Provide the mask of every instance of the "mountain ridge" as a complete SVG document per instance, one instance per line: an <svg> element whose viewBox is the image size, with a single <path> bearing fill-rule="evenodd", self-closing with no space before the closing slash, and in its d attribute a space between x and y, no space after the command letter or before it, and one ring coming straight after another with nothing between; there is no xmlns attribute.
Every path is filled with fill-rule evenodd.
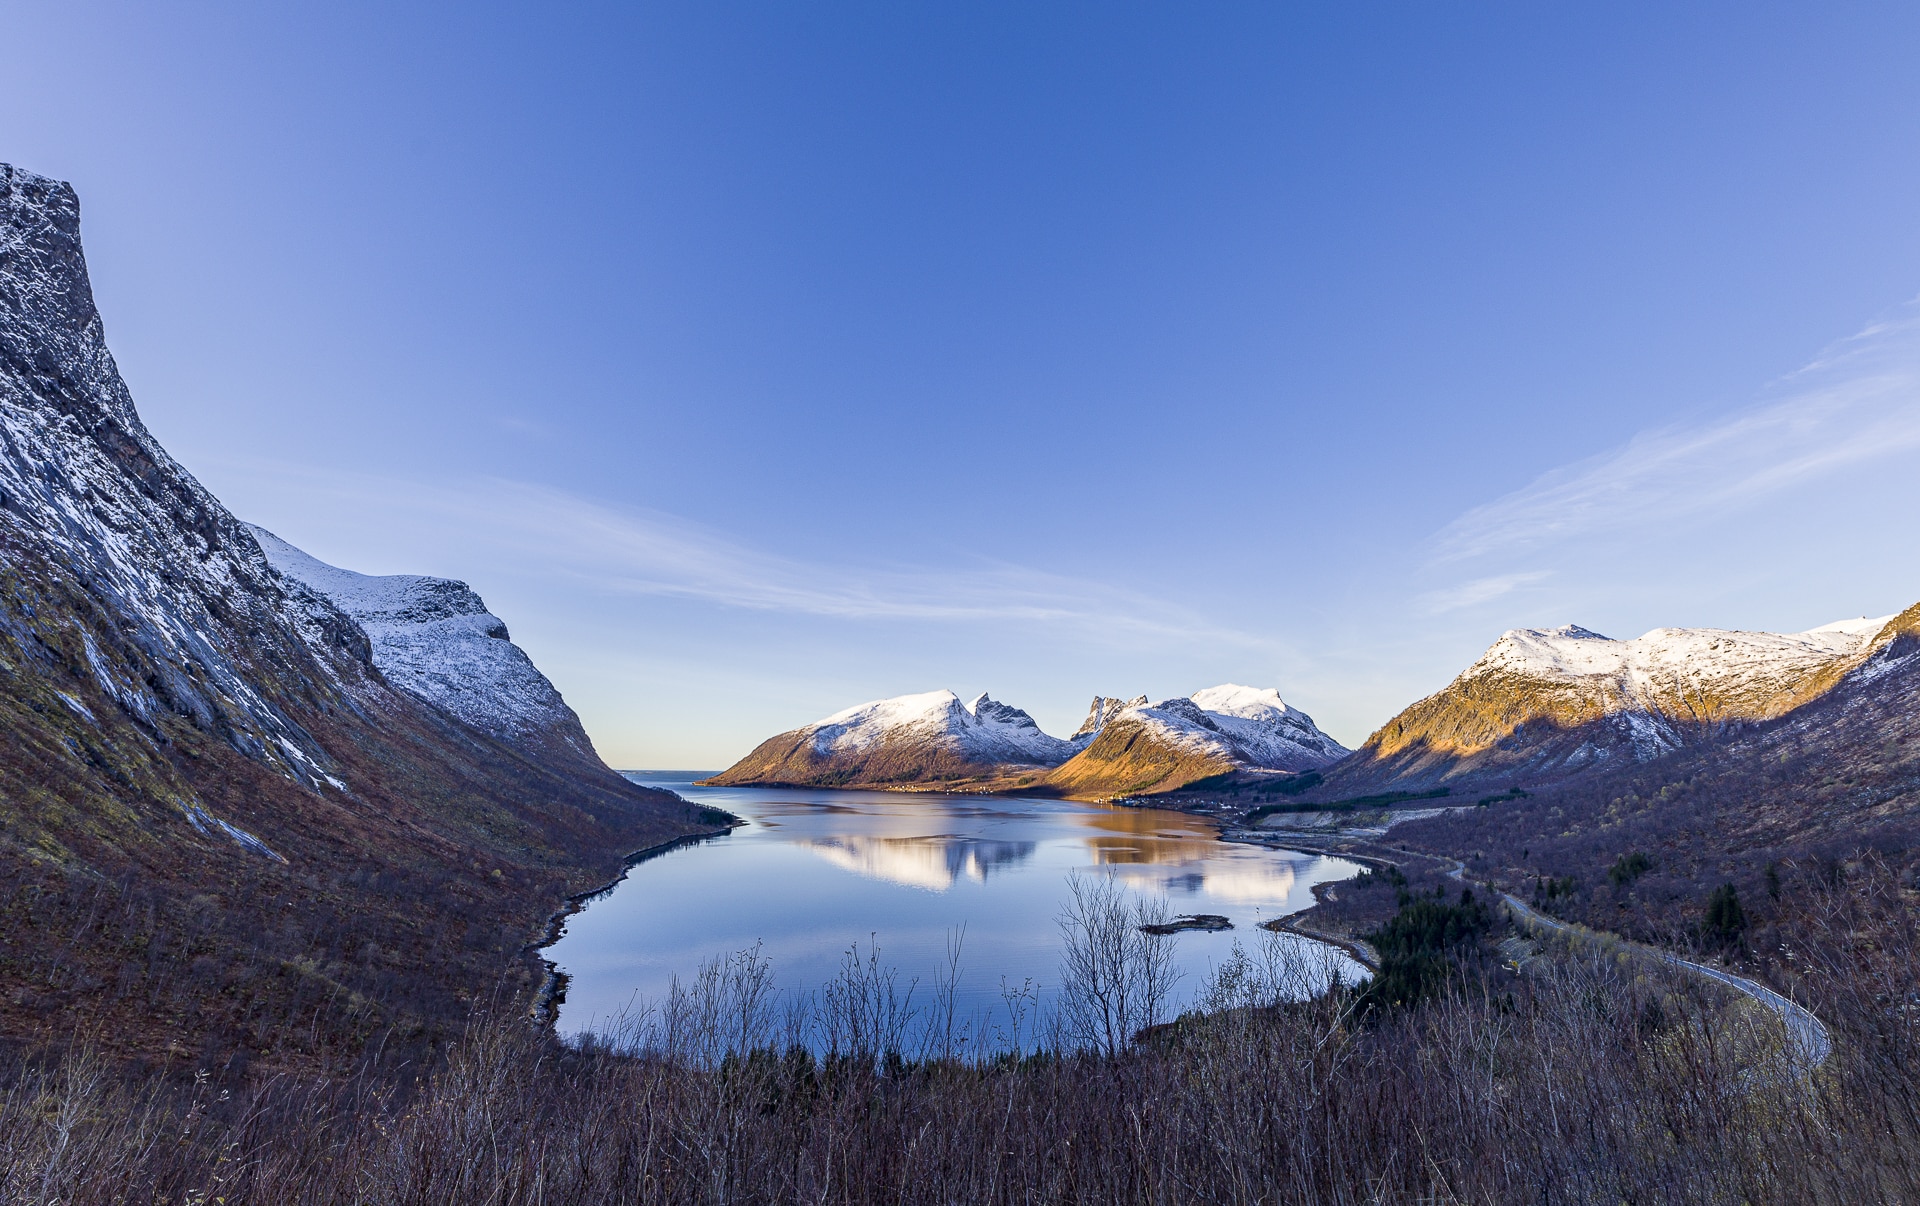
<svg viewBox="0 0 1920 1206"><path fill-rule="evenodd" d="M1347 752L1272 690L1227 684L1152 704L1142 695L1129 700L1095 695L1087 717L1071 739L1046 736L1026 713L982 696L968 705L949 691L895 697L860 705L770 738L707 784L1036 792L1082 798L1104 798L1175 789L1202 778L1246 769L1300 771L1325 765ZM992 739L993 724L1000 725L1001 740Z"/></svg>
<svg viewBox="0 0 1920 1206"><path fill-rule="evenodd" d="M1840 621L1798 633L1782 634L1734 630L1662 628L1623 642L1577 627L1509 630L1442 690L1413 703L1374 732L1349 759L1330 769L1314 798L1461 784L1479 787L1541 784L1584 773L1611 762L1643 763L1727 731L1787 714L1830 688L1866 655L1894 617Z"/></svg>

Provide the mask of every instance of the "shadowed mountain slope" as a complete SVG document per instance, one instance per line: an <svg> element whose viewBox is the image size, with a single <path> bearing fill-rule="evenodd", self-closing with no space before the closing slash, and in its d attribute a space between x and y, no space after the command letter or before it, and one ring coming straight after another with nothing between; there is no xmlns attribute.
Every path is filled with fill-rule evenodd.
<svg viewBox="0 0 1920 1206"><path fill-rule="evenodd" d="M418 575L369 576L327 565L257 525L248 525L275 571L317 593L351 617L369 637L371 661L390 684L439 707L473 727L527 751L537 750L552 766L572 765L591 774L603 774L605 769L575 713L522 649L512 642L506 626L464 582Z"/></svg>
<svg viewBox="0 0 1920 1206"><path fill-rule="evenodd" d="M174 461L144 428L106 347L80 250L78 201L69 186L0 165L0 784L0 1036L87 1028L120 1053L161 1060L261 1058L297 1065L355 1051L378 1036L400 1048L444 1034L506 973L526 979L536 972L520 951L566 894L607 878L632 849L704 828L678 798L633 787L584 751L564 763L388 682L364 628L316 589L274 570L253 534Z"/></svg>

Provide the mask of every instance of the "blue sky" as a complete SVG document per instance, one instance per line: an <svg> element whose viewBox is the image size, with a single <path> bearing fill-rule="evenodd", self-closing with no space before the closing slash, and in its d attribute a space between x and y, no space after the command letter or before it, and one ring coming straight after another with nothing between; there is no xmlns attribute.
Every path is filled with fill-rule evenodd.
<svg viewBox="0 0 1920 1206"><path fill-rule="evenodd" d="M1920 9L1898 5L568 5L21 5L0 12L0 159L75 182L107 334L154 433L239 513L350 569L447 574L473 582L565 693L616 766L721 766L768 734L868 698L945 686L1002 697L1069 731L1094 693L1170 695L1228 679L1276 687L1348 743L1450 677L1505 628L1575 622L1620 637L1668 624L1793 630L1920 600L1911 528L1920 458Z"/></svg>

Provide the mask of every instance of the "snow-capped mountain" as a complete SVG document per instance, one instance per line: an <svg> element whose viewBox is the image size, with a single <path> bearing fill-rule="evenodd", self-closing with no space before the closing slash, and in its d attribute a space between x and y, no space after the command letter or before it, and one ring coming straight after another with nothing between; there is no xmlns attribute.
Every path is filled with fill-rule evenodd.
<svg viewBox="0 0 1920 1206"><path fill-rule="evenodd" d="M487 611L484 601L463 582L419 575L366 575L325 564L258 525L248 525L275 571L311 589L354 619L370 639L372 661L390 683L442 708L486 733L522 745L558 745L586 760L597 758L576 714L521 648L512 642L505 623Z"/></svg>
<svg viewBox="0 0 1920 1206"><path fill-rule="evenodd" d="M1323 792L1435 785L1464 775L1476 780L1492 776L1540 782L1610 763L1648 761L1727 728L1778 717L1810 698L1863 655L1889 618L1843 620L1801 633L1782 634L1713 629L1661 628L1631 640L1614 640L1577 626L1509 631L1443 690L1412 705L1371 736L1354 758L1338 769Z"/></svg>
<svg viewBox="0 0 1920 1206"><path fill-rule="evenodd" d="M1089 720L1087 747L1048 776L1047 783L1071 795L1105 797L1169 792L1214 776L1248 770L1301 772L1320 769L1345 757L1349 751L1317 728L1310 716L1286 704L1275 689L1226 684L1149 705L1142 697L1115 709L1108 706L1120 701L1097 696Z"/></svg>
<svg viewBox="0 0 1920 1206"><path fill-rule="evenodd" d="M708 782L725 785L768 784L831 786L963 786L973 791L1044 791L1098 798L1175 789L1200 778L1238 770L1304 771L1325 766L1348 753L1272 690L1228 684L1151 705L1143 695L1129 699L1095 696L1086 720L1070 740L1044 734L1027 713L982 695L968 703L946 690L865 703L767 740L745 758Z"/></svg>
<svg viewBox="0 0 1920 1206"><path fill-rule="evenodd" d="M966 703L948 689L864 703L767 740L741 761L708 782L839 786L924 784L984 779L1024 769L1052 768L1073 755L1083 744L1046 735L1026 712L981 695Z"/></svg>
<svg viewBox="0 0 1920 1206"><path fill-rule="evenodd" d="M48 903L33 916L16 912L15 949L59 949L67 963L59 984L20 961L0 967L0 1035L20 1035L54 1015L158 1052L196 1028L235 1035L257 1018L291 1016L315 998L299 970L323 951L410 951L405 960L363 959L328 964L327 999L352 1000L394 1033L430 1033L500 978L506 957L568 893L601 881L636 846L701 829L684 802L628 784L592 758L565 758L506 740L375 672L368 631L322 592L274 571L255 536L168 454L145 428L105 342L80 243L78 198L70 186L0 164L0 763L0 854L22 891ZM96 885L101 917L141 915L157 934L150 961L128 965L119 921L75 931L62 904L78 884ZM176 961L216 948L225 971L209 980ZM263 925L250 903L274 898L277 919ZM201 935L193 944L171 940L174 922ZM164 1022L150 1002L172 994ZM203 998L178 996L205 978Z"/></svg>

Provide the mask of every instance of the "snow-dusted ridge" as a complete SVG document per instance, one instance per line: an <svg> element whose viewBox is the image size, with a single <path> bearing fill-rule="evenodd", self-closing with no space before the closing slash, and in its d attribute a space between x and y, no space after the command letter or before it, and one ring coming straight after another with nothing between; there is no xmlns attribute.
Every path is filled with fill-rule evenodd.
<svg viewBox="0 0 1920 1206"><path fill-rule="evenodd" d="M1607 766L1640 764L1793 712L1845 680L1856 679L1891 618L1862 617L1790 634L1703 628L1659 628L1629 640L1617 640L1576 625L1508 631L1444 688L1406 708L1369 737L1360 754L1331 771L1325 792L1335 795L1468 782L1491 788L1502 784L1538 786Z"/></svg>
<svg viewBox="0 0 1920 1206"><path fill-rule="evenodd" d="M558 740L588 759L596 757L575 713L522 649L511 641L506 626L464 582L421 575L365 575L322 562L256 524L248 526L276 572L311 589L353 618L368 635L374 664L391 684L442 708L482 731L511 742Z"/></svg>
<svg viewBox="0 0 1920 1206"><path fill-rule="evenodd" d="M1659 714L1706 715L1729 708L1744 713L1795 687L1837 660L1860 653L1892 617L1862 618L1834 622L1805 632L1785 634L1717 629L1659 628L1631 640L1615 640L1573 625L1552 629L1521 629L1507 632L1461 676L1463 680L1499 672L1556 684L1584 686L1604 691L1613 698L1609 709Z"/></svg>
<svg viewBox="0 0 1920 1206"><path fill-rule="evenodd" d="M1195 692L1189 699L1209 715L1218 729L1232 740L1245 760L1260 768L1293 770L1316 769L1346 756L1351 751L1318 729L1310 716L1286 703L1275 689L1225 684Z"/></svg>

